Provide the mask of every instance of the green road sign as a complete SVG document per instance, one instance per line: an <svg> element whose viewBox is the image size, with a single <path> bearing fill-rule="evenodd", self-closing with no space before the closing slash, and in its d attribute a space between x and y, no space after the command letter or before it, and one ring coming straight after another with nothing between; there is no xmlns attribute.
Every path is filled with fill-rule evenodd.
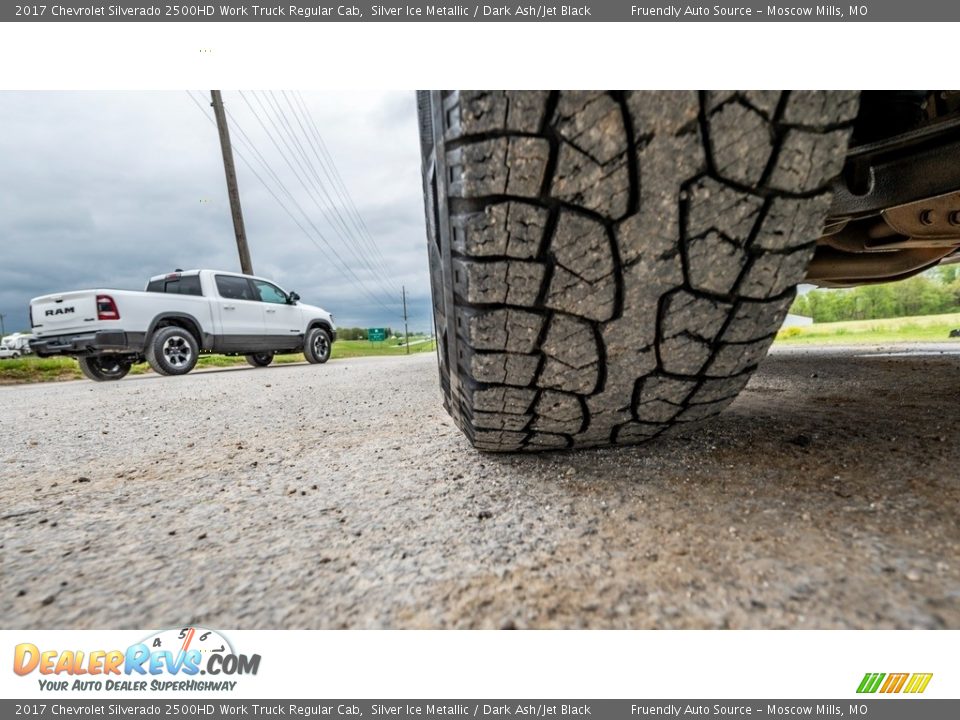
<svg viewBox="0 0 960 720"><path fill-rule="evenodd" d="M386 328L369 328L367 332L368 338L366 338L370 341L384 341L386 338Z"/></svg>

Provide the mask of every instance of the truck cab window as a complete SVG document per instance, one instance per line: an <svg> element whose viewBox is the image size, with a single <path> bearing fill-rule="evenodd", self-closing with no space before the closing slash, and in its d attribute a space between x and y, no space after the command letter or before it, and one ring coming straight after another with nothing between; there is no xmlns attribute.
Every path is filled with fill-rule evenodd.
<svg viewBox="0 0 960 720"><path fill-rule="evenodd" d="M150 281L147 287L147 292L157 292L171 294L182 294L187 295L202 296L200 280L198 275L181 276L174 279L160 279Z"/></svg>
<svg viewBox="0 0 960 720"><path fill-rule="evenodd" d="M246 278L223 275L216 275L217 290L221 297L234 300L246 300L253 301L257 299L254 295L249 282Z"/></svg>
<svg viewBox="0 0 960 720"><path fill-rule="evenodd" d="M280 304L286 304L288 301L286 294L273 284L263 281L257 280L252 281L257 292L260 301L269 303Z"/></svg>
<svg viewBox="0 0 960 720"><path fill-rule="evenodd" d="M199 275L190 275L181 277L179 283L179 294L198 296L202 296L201 284Z"/></svg>

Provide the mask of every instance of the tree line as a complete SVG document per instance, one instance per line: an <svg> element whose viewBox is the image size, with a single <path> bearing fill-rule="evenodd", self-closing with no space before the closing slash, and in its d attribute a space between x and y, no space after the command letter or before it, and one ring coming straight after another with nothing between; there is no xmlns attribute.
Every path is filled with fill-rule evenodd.
<svg viewBox="0 0 960 720"><path fill-rule="evenodd" d="M792 313L813 318L814 322L829 322L853 320L865 320L960 312L960 266L950 265L936 268L909 279L890 283L869 285L848 289L817 289L797 297L791 309Z"/></svg>
<svg viewBox="0 0 960 720"><path fill-rule="evenodd" d="M349 340L368 340L368 328L352 327L342 327L337 329L337 335L338 339ZM402 330L395 331L390 327L386 327L386 338L389 339L395 337L401 338L405 335ZM409 337L426 334L421 332L410 331Z"/></svg>
<svg viewBox="0 0 960 720"><path fill-rule="evenodd" d="M351 340L368 340L367 334L368 328L351 327L349 328L337 328L337 335L338 339ZM394 336L394 332L391 327L386 327L386 337L390 338ZM402 336L402 332L396 334Z"/></svg>

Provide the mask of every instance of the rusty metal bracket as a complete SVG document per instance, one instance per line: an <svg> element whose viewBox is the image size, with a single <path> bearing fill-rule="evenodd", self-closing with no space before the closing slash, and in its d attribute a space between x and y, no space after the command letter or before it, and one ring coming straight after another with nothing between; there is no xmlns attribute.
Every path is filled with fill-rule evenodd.
<svg viewBox="0 0 960 720"><path fill-rule="evenodd" d="M918 248L856 254L843 252L829 246L819 246L807 270L807 281L826 286L842 286L880 282L886 282L909 276L935 265L944 257L952 252L954 248Z"/></svg>
<svg viewBox="0 0 960 720"><path fill-rule="evenodd" d="M894 231L909 238L909 243L915 247L922 245L929 247L933 246L929 240L939 246L960 245L960 192L953 192L903 205L885 210L881 213L884 220Z"/></svg>

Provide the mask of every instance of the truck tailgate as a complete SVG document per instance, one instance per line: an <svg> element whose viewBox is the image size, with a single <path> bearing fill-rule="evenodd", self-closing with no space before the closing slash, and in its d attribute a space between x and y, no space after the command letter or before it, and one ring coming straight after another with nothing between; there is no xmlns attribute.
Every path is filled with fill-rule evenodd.
<svg viewBox="0 0 960 720"><path fill-rule="evenodd" d="M83 290L49 295L36 298L30 302L34 333L37 337L79 332L90 329L97 321L97 312L96 299L99 291L91 290Z"/></svg>

